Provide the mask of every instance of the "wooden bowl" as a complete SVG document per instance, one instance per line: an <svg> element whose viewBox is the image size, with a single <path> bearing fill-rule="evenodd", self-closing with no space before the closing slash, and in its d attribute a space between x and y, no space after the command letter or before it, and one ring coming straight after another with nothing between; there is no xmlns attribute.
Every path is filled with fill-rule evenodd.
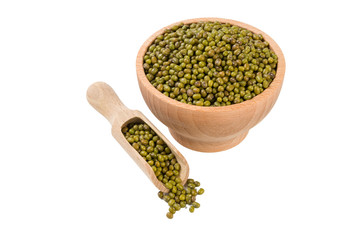
<svg viewBox="0 0 359 240"><path fill-rule="evenodd" d="M204 152L214 152L226 150L239 144L246 136L249 130L257 124L269 113L276 101L280 92L283 81L285 70L285 60L281 50L274 40L266 34L258 29L247 24L241 22L228 19L214 18L196 18L175 23L161 29L148 38L139 50L136 61L136 69L139 86L143 97L147 105L155 116L164 124L168 127L171 134L182 145L193 150ZM195 106L183 103L166 96L157 90L149 81L145 75L143 67L143 58L148 48L158 35L162 34L164 30L181 23L187 24L205 21L216 21L236 25L249 30L257 34L261 34L278 57L277 72L275 78L267 89L260 94L251 99L238 104L218 107L211 107Z"/></svg>

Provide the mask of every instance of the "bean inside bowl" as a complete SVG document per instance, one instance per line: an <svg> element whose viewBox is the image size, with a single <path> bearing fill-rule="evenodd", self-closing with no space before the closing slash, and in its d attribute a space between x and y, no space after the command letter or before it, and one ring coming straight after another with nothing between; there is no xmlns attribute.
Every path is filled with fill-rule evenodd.
<svg viewBox="0 0 359 240"><path fill-rule="evenodd" d="M143 67L147 78L154 87L165 95L180 102L200 106L224 106L243 102L251 99L264 91L268 87L275 77L278 59L276 54L271 50L269 44L261 34L257 34L238 26L227 23L205 21L188 24L175 25L165 30L163 34L158 35L146 52L143 62Z"/></svg>

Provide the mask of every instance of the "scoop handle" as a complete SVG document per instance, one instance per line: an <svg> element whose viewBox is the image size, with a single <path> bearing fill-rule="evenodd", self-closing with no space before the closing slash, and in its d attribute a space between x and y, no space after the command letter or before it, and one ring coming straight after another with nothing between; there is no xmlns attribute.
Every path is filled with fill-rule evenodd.
<svg viewBox="0 0 359 240"><path fill-rule="evenodd" d="M112 125L117 120L124 121L128 120L131 115L131 110L126 107L121 101L117 95L111 87L107 84L103 82L96 82L89 87L87 91L87 99L91 106L93 107L107 119Z"/></svg>

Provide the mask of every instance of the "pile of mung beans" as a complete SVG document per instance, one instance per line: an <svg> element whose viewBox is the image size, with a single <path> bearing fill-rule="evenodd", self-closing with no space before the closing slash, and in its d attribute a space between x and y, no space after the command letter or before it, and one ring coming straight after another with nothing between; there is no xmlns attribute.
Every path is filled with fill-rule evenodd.
<svg viewBox="0 0 359 240"><path fill-rule="evenodd" d="M169 209L166 215L169 219L172 219L174 214L182 208L186 208L189 204L189 211L194 212L195 208L199 208L200 204L196 200L196 196L204 193L204 188L196 189L200 186L200 182L188 179L185 185L182 185L182 180L179 176L180 174L181 166L177 161L176 157L165 143L147 124L141 123L132 123L121 129L126 139L132 146L147 162L153 170L158 180L162 182L169 191L169 193L159 192L158 196L168 203Z"/></svg>
<svg viewBox="0 0 359 240"><path fill-rule="evenodd" d="M200 106L224 106L243 102L251 99L265 90L275 78L278 59L276 55L270 48L269 44L261 34L256 34L246 29L226 23L214 22L199 22L197 23L175 25L157 37L149 47L144 56L143 67L147 78L154 87L165 95L180 102Z"/></svg>

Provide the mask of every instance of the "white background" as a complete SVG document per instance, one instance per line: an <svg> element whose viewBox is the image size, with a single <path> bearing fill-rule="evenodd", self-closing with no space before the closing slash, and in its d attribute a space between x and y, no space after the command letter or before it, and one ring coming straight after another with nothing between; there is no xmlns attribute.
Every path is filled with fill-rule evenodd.
<svg viewBox="0 0 359 240"><path fill-rule="evenodd" d="M0 240L21 239L162 239L267 239L283 240L302 239L359 239L359 167L358 140L359 128L358 27L359 19L354 1L150 1L10 1L0 1ZM177 21L198 17L218 17L234 19L253 25L270 35L281 47L286 58L287 68L281 95L270 114L252 130L241 144L227 151L216 153L199 153L185 148L173 140L166 127L155 118L143 101L138 87L135 70L135 58L142 43L153 33L162 27ZM85 95L88 86L97 81L104 81L110 84L129 108L140 110L171 140L187 159L190 165L190 176L200 181L207 192L198 198L202 206L192 214L183 209L171 220L166 219L167 204L157 198L157 190L111 135L109 123L87 103Z"/></svg>

